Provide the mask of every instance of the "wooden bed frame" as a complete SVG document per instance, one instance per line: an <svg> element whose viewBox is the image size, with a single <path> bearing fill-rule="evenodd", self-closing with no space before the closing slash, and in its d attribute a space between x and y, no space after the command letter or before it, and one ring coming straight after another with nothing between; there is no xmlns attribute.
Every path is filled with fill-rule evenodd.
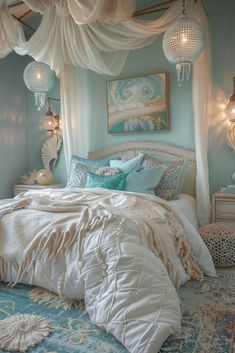
<svg viewBox="0 0 235 353"><path fill-rule="evenodd" d="M157 158L165 158L174 160L175 159L184 159L187 161L187 165L182 192L183 193L191 195L195 197L196 195L196 165L195 152L185 149L173 146L168 144L156 142L150 142L138 141L136 142L127 142L114 145L107 148L103 150L96 152L89 152L88 157L92 159L97 159L104 158L110 156L119 156L126 160L132 158L137 155L140 151L149 156Z"/></svg>

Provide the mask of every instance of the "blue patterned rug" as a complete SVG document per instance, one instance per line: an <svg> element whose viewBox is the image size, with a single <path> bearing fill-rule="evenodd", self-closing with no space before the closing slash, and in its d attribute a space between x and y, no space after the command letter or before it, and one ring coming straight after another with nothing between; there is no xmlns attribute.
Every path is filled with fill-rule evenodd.
<svg viewBox="0 0 235 353"><path fill-rule="evenodd" d="M45 290L29 286L19 285L12 290L5 285L0 285L0 321L12 316L22 314L30 314L39 315L48 319L51 323L51 328L49 335L35 346L27 350L28 353L102 353L127 353L126 349L110 335L100 330L95 326L91 324L82 303L73 303L60 300L57 296ZM230 273L220 272L218 278L207 278L201 282L188 282L185 286L180 289L183 316L182 321L182 331L181 336L175 339L168 339L162 348L161 353L235 353L234 335L235 325L235 274ZM0 349L1 353L7 352Z"/></svg>

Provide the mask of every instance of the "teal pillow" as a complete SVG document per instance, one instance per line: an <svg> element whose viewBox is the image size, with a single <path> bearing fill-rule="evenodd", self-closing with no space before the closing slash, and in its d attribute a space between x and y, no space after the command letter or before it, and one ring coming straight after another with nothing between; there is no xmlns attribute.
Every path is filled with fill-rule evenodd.
<svg viewBox="0 0 235 353"><path fill-rule="evenodd" d="M126 179L126 191L128 191L155 195L155 189L158 185L164 173L164 167L160 166L159 167L142 169L137 171L136 170L129 173Z"/></svg>
<svg viewBox="0 0 235 353"><path fill-rule="evenodd" d="M141 164L144 156L143 153L139 153L137 156L132 159L126 161L118 160L110 160L110 166L114 168L114 167L119 169L123 172L131 172L132 170L136 170L141 168Z"/></svg>
<svg viewBox="0 0 235 353"><path fill-rule="evenodd" d="M121 173L119 172L121 171L117 168L105 167L91 167L81 163L74 161L73 162L71 166L70 172L65 188L69 189L74 188L84 188L86 183L87 177L88 172L97 173L95 174L104 175L113 175Z"/></svg>
<svg viewBox="0 0 235 353"><path fill-rule="evenodd" d="M126 180L128 173L123 173L114 175L106 176L100 175L90 172L88 172L85 188L102 188L116 190L125 190L125 186Z"/></svg>

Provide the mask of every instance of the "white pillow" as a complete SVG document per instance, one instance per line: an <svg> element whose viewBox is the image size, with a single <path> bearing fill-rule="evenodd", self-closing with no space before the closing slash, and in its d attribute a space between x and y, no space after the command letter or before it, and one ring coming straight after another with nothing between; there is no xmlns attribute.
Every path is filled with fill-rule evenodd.
<svg viewBox="0 0 235 353"><path fill-rule="evenodd" d="M118 160L110 160L110 167L119 169L123 172L130 172L134 170L137 170L141 168L141 164L144 156L143 153L140 152L137 156L132 159L126 161Z"/></svg>

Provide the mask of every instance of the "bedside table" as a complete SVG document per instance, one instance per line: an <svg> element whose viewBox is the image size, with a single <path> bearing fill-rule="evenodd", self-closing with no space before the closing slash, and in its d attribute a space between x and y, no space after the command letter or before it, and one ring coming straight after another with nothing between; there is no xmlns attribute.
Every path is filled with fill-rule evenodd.
<svg viewBox="0 0 235 353"><path fill-rule="evenodd" d="M17 184L15 185L14 186L14 196L18 195L19 193L28 191L29 190L39 190L49 188L63 188L64 186L64 184L51 184L47 185L31 184Z"/></svg>
<svg viewBox="0 0 235 353"><path fill-rule="evenodd" d="M230 226L234 228L235 230L235 193L217 192L216 193L212 195L212 222L225 224Z"/></svg>

